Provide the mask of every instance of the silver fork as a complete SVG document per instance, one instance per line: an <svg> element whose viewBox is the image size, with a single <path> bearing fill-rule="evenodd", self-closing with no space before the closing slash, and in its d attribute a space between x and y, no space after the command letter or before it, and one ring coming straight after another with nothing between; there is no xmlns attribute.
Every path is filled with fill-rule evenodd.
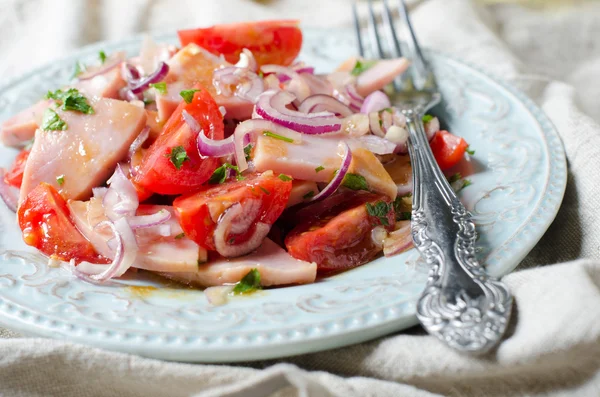
<svg viewBox="0 0 600 397"><path fill-rule="evenodd" d="M428 282L417 304L417 317L426 330L457 350L477 354L486 353L499 343L506 329L511 312L513 298L504 284L486 274L485 270L475 257L476 230L470 214L460 202L434 158L421 121L425 112L440 102L441 98L433 72L422 52L411 24L405 2L399 0L399 13L408 31L406 47L412 64L408 74L400 81L394 81L394 94L390 100L406 117L409 134L409 154L412 162L414 188L411 227L414 244L430 267ZM383 0L383 29L386 33L388 52L384 51L385 44L381 38L373 1L369 0L368 28L371 48L376 58L388 58L388 53L396 57L402 56L402 47L397 37L393 20L387 0ZM366 57L366 52L355 2L353 9L360 56Z"/></svg>

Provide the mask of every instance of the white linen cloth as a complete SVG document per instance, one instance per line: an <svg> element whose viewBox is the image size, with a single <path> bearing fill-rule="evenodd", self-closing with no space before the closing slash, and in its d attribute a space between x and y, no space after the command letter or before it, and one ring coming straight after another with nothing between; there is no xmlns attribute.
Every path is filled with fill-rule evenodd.
<svg viewBox="0 0 600 397"><path fill-rule="evenodd" d="M245 396L520 396L599 396L600 388L600 175L600 4L580 1L573 7L542 12L509 5L481 8L467 0L427 0L415 6L412 18L423 45L448 51L498 74L527 92L549 115L563 139L569 164L569 179L564 203L553 225L517 271L504 278L514 294L518 305L507 338L494 355L480 359L463 356L450 350L418 328L355 346L280 360L225 366L169 363L52 340L19 338L16 334L0 329L0 364L0 396ZM345 26L352 24L348 0L262 0L179 1L155 0L0 0L0 76L13 75L61 56L86 43L102 39L120 39L140 30L162 30L239 20L296 17L312 25Z"/></svg>

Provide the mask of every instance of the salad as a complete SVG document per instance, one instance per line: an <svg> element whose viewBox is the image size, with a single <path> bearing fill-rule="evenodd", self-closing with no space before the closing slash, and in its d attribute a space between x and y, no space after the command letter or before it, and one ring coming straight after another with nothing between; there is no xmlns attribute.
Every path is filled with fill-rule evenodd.
<svg viewBox="0 0 600 397"><path fill-rule="evenodd" d="M317 74L312 66L296 60L302 44L302 34L297 21L264 21L179 31L180 47L156 43L146 37L139 55L128 59L123 52L108 54L101 51L95 64L77 64L71 85L49 92L35 104L1 124L0 137L5 145L21 149L9 170L0 169L0 196L15 213L25 242L48 257L50 266L63 266L87 282L104 283L132 269L142 269L196 287L228 286L241 293L264 287L315 282L316 278L363 265L381 254L391 256L411 248L410 221L412 181L405 117L391 105L385 88L410 66L406 59L378 60L350 59L329 74ZM427 115L423 120L436 159L443 170L451 169L470 151L465 140L441 129L437 118ZM467 182L458 176L454 182L464 188Z"/></svg>

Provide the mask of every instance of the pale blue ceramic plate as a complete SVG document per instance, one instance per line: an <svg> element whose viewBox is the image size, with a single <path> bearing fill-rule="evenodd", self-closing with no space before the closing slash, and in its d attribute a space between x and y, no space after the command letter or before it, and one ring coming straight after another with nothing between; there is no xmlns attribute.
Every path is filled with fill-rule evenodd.
<svg viewBox="0 0 600 397"><path fill-rule="evenodd" d="M13 213L2 207L0 211L0 323L23 333L64 339L110 349L170 360L205 362L228 362L280 357L333 348L363 341L404 329L417 323L415 315L415 302L424 286L427 272L414 250L393 258L381 258L357 269L308 285L268 290L247 298L234 298L225 306L211 307L201 291L168 288L152 293L140 293L126 285L161 285L154 280L121 281L102 287L84 283L61 269L48 269L45 258L24 246ZM473 184L461 192L462 199L475 218L480 235L478 256L495 276L512 271L538 241L554 218L562 200L566 181L565 159L560 139L546 116L523 94L477 69L450 57L432 53L431 59L447 102L436 109L449 129L466 138L476 152L469 173ZM138 37L124 42L89 46L68 58L32 72L0 88L0 121L35 102L49 89L56 89L69 80L76 60L94 62L100 49L111 52L121 48L136 54L140 41ZM331 70L341 61L355 52L351 33L338 31L306 30L302 58L322 72ZM8 166L17 151L0 147L0 166ZM160 40L175 40L174 36L162 36Z"/></svg>

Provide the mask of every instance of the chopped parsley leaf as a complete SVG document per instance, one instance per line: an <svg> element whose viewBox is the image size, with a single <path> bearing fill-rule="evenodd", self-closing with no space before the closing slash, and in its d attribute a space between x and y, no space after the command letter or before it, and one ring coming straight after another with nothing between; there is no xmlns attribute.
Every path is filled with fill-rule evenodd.
<svg viewBox="0 0 600 397"><path fill-rule="evenodd" d="M144 98L143 102L145 106L152 104L155 102L153 99Z"/></svg>
<svg viewBox="0 0 600 397"><path fill-rule="evenodd" d="M244 147L244 149L245 157L247 161L250 160L250 157L253 146L252 144L248 144L248 145Z"/></svg>
<svg viewBox="0 0 600 397"><path fill-rule="evenodd" d="M291 181L294 179L284 174L281 174L278 176L280 180L287 182L287 181Z"/></svg>
<svg viewBox="0 0 600 397"><path fill-rule="evenodd" d="M234 170L239 181L241 176L238 167L228 163L224 163L214 171L208 182L211 184L221 184L225 182L229 175L228 169Z"/></svg>
<svg viewBox="0 0 600 397"><path fill-rule="evenodd" d="M448 178L448 182L451 184L460 180L462 177L461 173L455 173L455 174L451 176Z"/></svg>
<svg viewBox="0 0 600 397"><path fill-rule="evenodd" d="M344 178L342 185L352 190L364 190L368 191L369 187L367 182L365 178L361 175L351 173L347 173Z"/></svg>
<svg viewBox="0 0 600 397"><path fill-rule="evenodd" d="M319 166L315 168L315 172L317 173L325 169L323 166Z"/></svg>
<svg viewBox="0 0 600 397"><path fill-rule="evenodd" d="M43 130L50 131L66 130L67 126L66 122L60 118L58 114L52 109L49 108L45 110L43 118L41 127Z"/></svg>
<svg viewBox="0 0 600 397"><path fill-rule="evenodd" d="M303 199L308 199L312 198L315 194L315 192L313 191L309 191L309 192L304 195L303 194Z"/></svg>
<svg viewBox="0 0 600 397"><path fill-rule="evenodd" d="M357 76L359 75L368 69L375 65L376 61L357 60L351 72L350 72L353 76Z"/></svg>
<svg viewBox="0 0 600 397"><path fill-rule="evenodd" d="M261 278L260 274L256 268L249 271L238 283L236 283L232 291L234 295L247 294L255 291L261 289Z"/></svg>
<svg viewBox="0 0 600 397"><path fill-rule="evenodd" d="M167 86L166 82L157 82L159 83L155 83L148 85L151 87L156 89L160 94L165 95L167 92Z"/></svg>
<svg viewBox="0 0 600 397"><path fill-rule="evenodd" d="M102 64L104 64L107 58L107 57L106 53L102 50L101 50L98 55L100 60Z"/></svg>
<svg viewBox="0 0 600 397"><path fill-rule="evenodd" d="M475 150L471 149L470 150L470 146L467 146L466 150L465 148L465 152L472 156L473 155L475 154Z"/></svg>
<svg viewBox="0 0 600 397"><path fill-rule="evenodd" d="M366 207L367 213L371 216L378 218L381 224L385 226L389 226L388 214L392 208L393 204L388 204L383 201L379 201L374 204L370 203L366 203Z"/></svg>
<svg viewBox="0 0 600 397"><path fill-rule="evenodd" d="M171 159L170 160L177 170L180 170L184 162L190 159L184 147L182 146L176 146L172 148L170 153L165 156Z"/></svg>
<svg viewBox="0 0 600 397"><path fill-rule="evenodd" d="M86 97L81 94L77 89L73 88L66 91L58 90L53 92L49 91L48 92L45 97L47 99L54 99L57 103L62 105L62 110L77 111L86 114L93 114L94 110L88 101Z"/></svg>
<svg viewBox="0 0 600 397"><path fill-rule="evenodd" d="M73 74L71 77L71 79L77 78L79 75L83 73L86 69L85 65L83 65L80 61L76 61L74 69Z"/></svg>
<svg viewBox="0 0 600 397"><path fill-rule="evenodd" d="M184 99L187 104L191 103L193 99L195 93L201 91L198 89L191 89L189 90L183 90L180 92L180 96Z"/></svg>
<svg viewBox="0 0 600 397"><path fill-rule="evenodd" d="M425 123L429 122L429 121L433 120L434 116L427 114L426 114L422 117L422 121Z"/></svg>
<svg viewBox="0 0 600 397"><path fill-rule="evenodd" d="M260 72L259 70L258 75L261 79L264 78L264 74L261 70Z"/></svg>
<svg viewBox="0 0 600 397"><path fill-rule="evenodd" d="M270 195L271 194L269 190L268 190L262 186L259 186L259 187L266 195Z"/></svg>
<svg viewBox="0 0 600 397"><path fill-rule="evenodd" d="M56 180L59 186L62 186L64 183L64 175L61 175L57 177Z"/></svg>
<svg viewBox="0 0 600 397"><path fill-rule="evenodd" d="M393 113L393 109L390 107L386 108L384 108L383 111L385 111L389 113Z"/></svg>
<svg viewBox="0 0 600 397"><path fill-rule="evenodd" d="M294 141L293 139L279 135L270 131L263 131L263 135L269 137L280 140L285 141L283 142L293 143Z"/></svg>
<svg viewBox="0 0 600 397"><path fill-rule="evenodd" d="M175 236L175 239L181 239L185 237L185 232L184 234L183 232Z"/></svg>

